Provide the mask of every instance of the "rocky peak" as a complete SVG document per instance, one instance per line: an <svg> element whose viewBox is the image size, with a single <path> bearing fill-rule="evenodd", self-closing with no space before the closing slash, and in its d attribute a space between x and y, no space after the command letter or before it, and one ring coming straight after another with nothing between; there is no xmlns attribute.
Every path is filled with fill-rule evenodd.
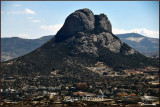
<svg viewBox="0 0 160 107"><path fill-rule="evenodd" d="M72 36L78 32L92 30L94 29L94 25L95 19L93 14L92 11L91 11L88 9L80 9L82 10L78 10L71 14L67 17L63 26L57 34L57 36L56 36L59 41L60 39L60 41L65 39L71 36Z"/></svg>
<svg viewBox="0 0 160 107"><path fill-rule="evenodd" d="M70 37L78 33L79 32L92 31L96 31L96 32L98 31L99 33L104 31L112 33L112 29L110 21L109 21L107 16L103 14L98 15L94 15L92 11L88 9L81 9L79 10L78 10L74 12L67 17L63 26L58 32L56 36L56 40L58 41L62 41L69 37Z"/></svg>
<svg viewBox="0 0 160 107"><path fill-rule="evenodd" d="M67 17L65 22L63 26L60 30L55 37L55 42L58 42L67 41L67 44L75 44L71 47L75 47L74 49L78 50L78 52L83 53L91 54L97 57L99 56L97 44L102 47L114 53L118 53L121 52L123 43L121 42L119 38L118 38L113 34L112 33L112 27L110 22L108 18L105 14L95 15L94 15L92 11L88 9L81 9L74 12ZM132 50L132 52L129 48L129 50L125 50L126 55L133 54L135 53L135 50Z"/></svg>
<svg viewBox="0 0 160 107"><path fill-rule="evenodd" d="M107 16L105 14L101 14L99 15L95 15L95 29L100 32L102 31L106 31L112 33L112 27L110 21L109 21Z"/></svg>

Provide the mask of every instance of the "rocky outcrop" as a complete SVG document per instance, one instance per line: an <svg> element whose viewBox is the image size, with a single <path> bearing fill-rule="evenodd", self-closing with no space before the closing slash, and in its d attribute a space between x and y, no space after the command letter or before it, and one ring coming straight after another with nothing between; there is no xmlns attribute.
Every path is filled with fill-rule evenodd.
<svg viewBox="0 0 160 107"><path fill-rule="evenodd" d="M104 32L100 33L98 36L98 40L100 43L100 45L104 47L109 49L111 52L118 53L120 52L120 50L122 43L119 39L114 38L112 34Z"/></svg>
<svg viewBox="0 0 160 107"><path fill-rule="evenodd" d="M95 15L95 30L100 31L98 32L105 31L112 33L112 27L110 21L109 21L107 16L105 14L101 14L99 15Z"/></svg>
<svg viewBox="0 0 160 107"><path fill-rule="evenodd" d="M99 48L95 45L98 44L104 48L106 48L110 50L111 52L115 53L119 53L123 44L120 40L119 38L112 34L112 27L110 22L108 18L105 14L95 15L94 15L92 11L88 9L81 9L79 10L78 10L68 16L63 26L60 30L55 37L55 41L63 41L69 38L72 38L68 40L70 42L67 44L72 44L72 42L74 42L74 46L72 46L77 48L73 48L79 51L80 53L84 53L91 54L97 57L99 56L98 49ZM132 51L124 51L125 55L134 54L134 52Z"/></svg>
<svg viewBox="0 0 160 107"><path fill-rule="evenodd" d="M57 36L56 36L58 41L61 41L71 36L72 36L78 32L85 31L89 31L94 29L94 25L95 19L92 11L88 9L80 9L82 10L78 10L71 14L67 17L63 26L57 34Z"/></svg>
<svg viewBox="0 0 160 107"><path fill-rule="evenodd" d="M67 17L63 26L57 34L56 36L56 40L58 41L62 41L69 37L70 37L78 33L78 32L82 32L83 30L83 32L88 31L97 32L99 33L104 31L112 33L112 28L111 24L106 15L102 14L98 15L94 15L92 11L88 9L82 9L78 10L71 14Z"/></svg>

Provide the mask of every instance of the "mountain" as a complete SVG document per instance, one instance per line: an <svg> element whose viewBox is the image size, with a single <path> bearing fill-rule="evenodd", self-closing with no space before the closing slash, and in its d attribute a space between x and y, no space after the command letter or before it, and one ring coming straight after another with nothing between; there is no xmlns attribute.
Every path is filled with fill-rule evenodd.
<svg viewBox="0 0 160 107"><path fill-rule="evenodd" d="M1 38L1 59L2 63L4 61L10 60L17 57L24 55L34 50L42 45L53 37L53 35L49 35L51 36L44 36L38 39L24 39L16 37L8 38ZM122 42L126 43L128 45L136 50L142 54L146 56L159 56L159 39L155 38L149 38L139 34L135 33L130 33L126 34L117 34L116 36L120 38Z"/></svg>
<svg viewBox="0 0 160 107"><path fill-rule="evenodd" d="M117 34L116 36L120 38L121 40L122 41L130 46L139 52L147 56L155 56L153 55L159 56L159 39L156 38L152 38L146 37L142 35L135 33L130 33L126 34Z"/></svg>
<svg viewBox="0 0 160 107"><path fill-rule="evenodd" d="M81 9L74 12L67 17L63 26L57 33L56 35L43 45L35 50L23 56L13 59L9 61L6 61L1 64L2 76L16 76L18 75L26 77L33 77L41 75L46 76L50 76L52 72L60 76L52 78L61 78L49 84L69 84L68 83L89 81L92 82L102 81L105 79L99 75L91 70L91 69L97 65L97 63L102 63L102 65L113 71L117 72L123 69L132 68L140 68L148 66L153 66L157 67L158 65L155 59L148 58L138 52L126 44L121 42L119 38L112 33L112 27L111 23L106 15L102 14L98 15L94 15L92 11L88 9ZM30 84L28 82L24 84ZM25 81L24 79L20 81Z"/></svg>
<svg viewBox="0 0 160 107"><path fill-rule="evenodd" d="M49 35L51 36L44 36L38 39L24 39L16 37L8 38L1 38L1 61L5 61L8 60L24 55L34 50L39 47L53 37L53 35Z"/></svg>

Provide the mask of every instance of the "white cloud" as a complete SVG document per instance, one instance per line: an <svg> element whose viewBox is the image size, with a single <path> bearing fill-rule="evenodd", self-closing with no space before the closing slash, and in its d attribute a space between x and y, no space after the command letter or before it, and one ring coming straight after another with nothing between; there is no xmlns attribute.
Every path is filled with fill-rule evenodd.
<svg viewBox="0 0 160 107"><path fill-rule="evenodd" d="M14 15L25 14L29 14L36 15L36 12L30 9L26 8L25 10L21 11L17 10L19 11L13 11L7 12L1 11L2 14L7 14L8 15L13 14Z"/></svg>
<svg viewBox="0 0 160 107"><path fill-rule="evenodd" d="M35 15L36 14L35 11L34 11L30 9L26 8L25 11L26 14L31 14Z"/></svg>
<svg viewBox="0 0 160 107"><path fill-rule="evenodd" d="M18 4L13 4L14 7L20 7L22 5Z"/></svg>
<svg viewBox="0 0 160 107"><path fill-rule="evenodd" d="M33 17L27 17L28 21L29 20L33 19Z"/></svg>
<svg viewBox="0 0 160 107"><path fill-rule="evenodd" d="M40 29L45 30L51 31L51 32L55 34L62 26L64 24L58 24L54 25L42 25L41 24Z"/></svg>
<svg viewBox="0 0 160 107"><path fill-rule="evenodd" d="M40 23L42 21L38 20L32 20L33 23Z"/></svg>
<svg viewBox="0 0 160 107"><path fill-rule="evenodd" d="M40 23L42 21L40 20L35 19L32 17L27 17L27 19L34 23Z"/></svg>
<svg viewBox="0 0 160 107"><path fill-rule="evenodd" d="M149 30L144 28L138 29L132 29L128 30L120 29L113 28L113 32L114 34L118 34L131 33L138 33L148 37L155 38L159 38L159 31Z"/></svg>

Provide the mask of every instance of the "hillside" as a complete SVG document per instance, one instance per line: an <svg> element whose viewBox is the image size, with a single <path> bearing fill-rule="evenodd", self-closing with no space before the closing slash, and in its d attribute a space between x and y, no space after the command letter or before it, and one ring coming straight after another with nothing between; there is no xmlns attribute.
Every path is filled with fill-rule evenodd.
<svg viewBox="0 0 160 107"><path fill-rule="evenodd" d="M34 50L42 45L53 37L53 35L49 36L44 36L38 39L24 39L16 37L8 38L1 38L1 59L2 63L4 61L10 60L17 57L24 55ZM122 42L126 43L128 45L136 50L142 54L146 56L150 56L150 57L154 56L158 56L159 54L159 39L155 38L149 38L145 36L139 34L133 33L129 33L127 34L116 34L116 36L120 38Z"/></svg>
<svg viewBox="0 0 160 107"><path fill-rule="evenodd" d="M146 37L142 35L135 33L129 33L127 34L117 34L116 36L120 38L123 42L127 44L139 52L147 56L159 56L159 39L155 38L152 38Z"/></svg>
<svg viewBox="0 0 160 107"><path fill-rule="evenodd" d="M42 45L50 39L53 37L51 36L44 36L38 39L25 39L16 37L8 38L1 38L1 60L2 62L8 60L24 55L34 50Z"/></svg>

